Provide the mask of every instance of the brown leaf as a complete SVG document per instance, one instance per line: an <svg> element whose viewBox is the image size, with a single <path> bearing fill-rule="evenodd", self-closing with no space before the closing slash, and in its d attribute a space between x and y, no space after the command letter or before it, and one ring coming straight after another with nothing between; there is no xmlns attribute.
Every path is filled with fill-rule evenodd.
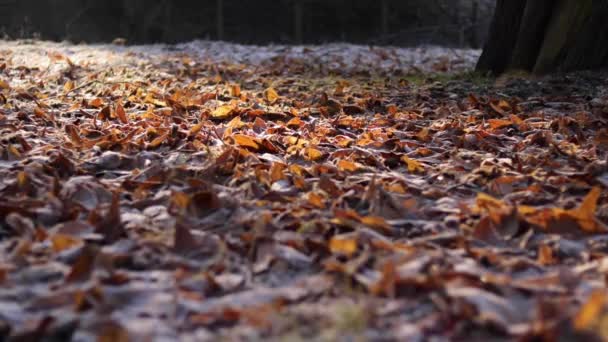
<svg viewBox="0 0 608 342"><path fill-rule="evenodd" d="M123 107L119 102L116 106L115 111L116 115L120 121L124 124L127 124L128 122L128 118L125 111Z"/></svg>
<svg viewBox="0 0 608 342"><path fill-rule="evenodd" d="M240 85L236 84L232 84L230 87L230 95L233 97L240 97L241 95L241 89Z"/></svg>
<svg viewBox="0 0 608 342"><path fill-rule="evenodd" d="M83 282L87 280L91 277L95 265L95 261L99 252L98 248L92 245L85 245L76 261L72 267L66 278L66 283Z"/></svg>
<svg viewBox="0 0 608 342"><path fill-rule="evenodd" d="M69 124L65 126L65 130L72 142L78 146L82 145L82 140L79 133L79 130L75 125Z"/></svg>
<svg viewBox="0 0 608 342"><path fill-rule="evenodd" d="M175 225L175 229L173 245L173 249L178 252L183 253L187 253L196 250L200 245L182 220L178 219Z"/></svg>
<svg viewBox="0 0 608 342"><path fill-rule="evenodd" d="M126 232L123 224L121 219L120 210L120 201L118 193L114 193L112 199L110 207L107 213L103 217L96 225L96 233L100 234L104 237L104 241L108 243L112 243L126 236Z"/></svg>

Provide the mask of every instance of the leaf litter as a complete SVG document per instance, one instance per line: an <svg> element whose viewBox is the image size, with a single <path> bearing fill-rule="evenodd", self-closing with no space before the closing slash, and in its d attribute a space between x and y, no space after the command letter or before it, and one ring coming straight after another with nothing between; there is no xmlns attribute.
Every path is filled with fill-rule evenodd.
<svg viewBox="0 0 608 342"><path fill-rule="evenodd" d="M0 340L107 340L326 339L330 340L527 339L581 338L606 339L608 251L608 164L608 88L603 75L580 73L533 78L514 75L495 80L462 73L472 67L478 52L435 48L403 49L331 45L308 47L254 47L206 42L150 47L80 46L49 43L2 42L0 49L0 273Z"/></svg>

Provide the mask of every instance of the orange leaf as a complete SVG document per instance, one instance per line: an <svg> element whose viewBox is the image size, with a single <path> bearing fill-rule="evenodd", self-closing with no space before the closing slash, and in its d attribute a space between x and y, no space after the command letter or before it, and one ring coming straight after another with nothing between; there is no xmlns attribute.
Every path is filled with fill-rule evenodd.
<svg viewBox="0 0 608 342"><path fill-rule="evenodd" d="M104 106L104 105L103 101L99 98L96 98L89 102L89 104L91 107L100 108Z"/></svg>
<svg viewBox="0 0 608 342"><path fill-rule="evenodd" d="M0 80L0 89L10 89L10 86L8 82L3 80Z"/></svg>
<svg viewBox="0 0 608 342"><path fill-rule="evenodd" d="M154 139L149 145L150 148L156 148L158 147L167 139L168 135L167 133L164 134Z"/></svg>
<svg viewBox="0 0 608 342"><path fill-rule="evenodd" d="M492 129L499 129L505 127L511 126L514 123L510 120L500 119L489 119L488 122L489 124Z"/></svg>
<svg viewBox="0 0 608 342"><path fill-rule="evenodd" d="M116 105L116 107L115 112L120 121L125 124L128 123L128 119L126 115L125 111L122 105L120 103Z"/></svg>
<svg viewBox="0 0 608 342"><path fill-rule="evenodd" d="M232 84L230 87L230 95L233 97L240 97L241 95L241 89L240 85L236 84Z"/></svg>
<svg viewBox="0 0 608 342"><path fill-rule="evenodd" d="M270 169L270 173L271 179L274 182L285 179L286 178L285 173L284 171L286 167L284 164L278 163L274 162L276 163L273 163Z"/></svg>
<svg viewBox="0 0 608 342"><path fill-rule="evenodd" d="M199 133L203 127L204 125L204 121L203 123L202 121L197 124L191 127L190 131L189 132L189 136L193 136Z"/></svg>
<svg viewBox="0 0 608 342"><path fill-rule="evenodd" d="M240 146L247 147L251 148L255 150L258 150L260 146L259 145L255 138L248 136L240 134L237 134L233 136L234 142Z"/></svg>
<svg viewBox="0 0 608 342"><path fill-rule="evenodd" d="M343 159L338 162L337 166L339 170L344 171L353 172L358 170L359 169L359 165L357 163L349 161Z"/></svg>
<svg viewBox="0 0 608 342"><path fill-rule="evenodd" d="M324 198L320 195L316 193L312 192L311 191L308 195L308 202L314 206L318 208L323 209L325 208Z"/></svg>
<svg viewBox="0 0 608 342"><path fill-rule="evenodd" d="M577 314L574 319L574 327L578 330L586 330L592 328L597 321L600 319L600 315L604 309L607 302L608 302L605 290L597 290L591 294L589 298L586 303L582 306Z"/></svg>
<svg viewBox="0 0 608 342"><path fill-rule="evenodd" d="M58 253L76 246L84 242L80 239L69 235L61 234L56 234L51 237L51 241L52 247L54 252Z"/></svg>
<svg viewBox="0 0 608 342"><path fill-rule="evenodd" d="M43 119L47 119L48 120L49 118L47 114L42 108L38 107L37 107L35 108L34 109L34 114L38 117Z"/></svg>
<svg viewBox="0 0 608 342"><path fill-rule="evenodd" d="M597 202L601 194L601 189L598 187L594 187L584 199L581 205L575 209L565 211L565 214L575 219L578 223L583 231L591 233L598 233L606 231L606 227L596 219L595 214L597 206Z"/></svg>
<svg viewBox="0 0 608 342"><path fill-rule="evenodd" d="M392 231L391 227L386 221L384 218L377 216L367 216L361 218L361 223L372 228L374 228L385 232L389 232Z"/></svg>
<svg viewBox="0 0 608 342"><path fill-rule="evenodd" d="M310 147L305 149L306 156L309 160L314 161L321 159L323 156L323 152L315 148Z"/></svg>
<svg viewBox="0 0 608 342"><path fill-rule="evenodd" d="M332 253L339 254L343 254L349 256L353 255L357 250L358 245L356 239L352 238L338 237L335 236L330 239L329 248Z"/></svg>

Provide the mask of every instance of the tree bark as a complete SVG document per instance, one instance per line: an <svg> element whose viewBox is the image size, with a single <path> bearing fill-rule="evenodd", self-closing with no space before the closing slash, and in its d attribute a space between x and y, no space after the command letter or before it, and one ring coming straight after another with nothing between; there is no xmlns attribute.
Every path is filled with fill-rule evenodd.
<svg viewBox="0 0 608 342"><path fill-rule="evenodd" d="M534 67L541 45L544 39L546 28L553 12L555 7L555 0L536 0L534 1L527 1L517 39L510 61L509 69L530 70Z"/></svg>
<svg viewBox="0 0 608 342"><path fill-rule="evenodd" d="M477 66L477 70L497 74L510 70L524 70L540 74L556 71L600 68L608 65L608 34L605 23L608 19L608 0L498 0L498 2L489 37Z"/></svg>
<svg viewBox="0 0 608 342"><path fill-rule="evenodd" d="M508 66L511 54L517 42L517 36L526 5L527 0L498 0L489 36L477 65L477 69L483 71L489 71L496 74L504 72Z"/></svg>

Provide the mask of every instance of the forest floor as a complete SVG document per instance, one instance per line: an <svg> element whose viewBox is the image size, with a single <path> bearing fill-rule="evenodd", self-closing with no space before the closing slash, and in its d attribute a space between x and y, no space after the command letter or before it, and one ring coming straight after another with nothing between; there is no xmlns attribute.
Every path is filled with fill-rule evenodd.
<svg viewBox="0 0 608 342"><path fill-rule="evenodd" d="M480 51L429 47L413 49L373 48L342 44L302 47L261 47L202 42L170 46L127 47L0 41L0 341L69 340L81 341L322 340L332 341L437 340L599 340L608 338L608 191L608 82L605 73L560 74L544 77L513 74L493 80L470 72Z"/></svg>

